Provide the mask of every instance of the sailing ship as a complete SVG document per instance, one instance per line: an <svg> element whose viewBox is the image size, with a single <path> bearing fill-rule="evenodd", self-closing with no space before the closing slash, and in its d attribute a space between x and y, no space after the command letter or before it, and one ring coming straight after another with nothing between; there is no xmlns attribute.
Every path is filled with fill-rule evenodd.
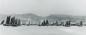
<svg viewBox="0 0 86 35"><path fill-rule="evenodd" d="M7 16L5 23L2 25L7 26L20 26L20 20L19 19L15 19L15 17Z"/></svg>

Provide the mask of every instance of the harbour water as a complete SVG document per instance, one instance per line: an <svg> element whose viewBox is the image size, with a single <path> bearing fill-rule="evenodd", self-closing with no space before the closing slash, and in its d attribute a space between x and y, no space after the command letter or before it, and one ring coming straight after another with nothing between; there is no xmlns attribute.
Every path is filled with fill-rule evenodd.
<svg viewBox="0 0 86 35"><path fill-rule="evenodd" d="M86 33L86 26L81 27L75 26L70 27L56 26L21 26L17 27L5 26L0 25L0 35L85 35Z"/></svg>

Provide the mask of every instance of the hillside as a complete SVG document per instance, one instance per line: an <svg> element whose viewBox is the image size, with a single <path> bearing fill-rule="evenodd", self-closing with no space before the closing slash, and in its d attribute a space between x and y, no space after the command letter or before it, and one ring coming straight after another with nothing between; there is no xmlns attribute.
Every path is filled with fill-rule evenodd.
<svg viewBox="0 0 86 35"><path fill-rule="evenodd" d="M26 14L20 14L10 15L12 16L16 16L14 17L18 18L23 22L27 22L31 21L31 23L39 23L44 20L46 19L50 21L48 22L52 22L65 20L77 21L81 20L85 21L86 19L86 17L84 16L77 16L65 15L57 15L55 14L44 17L36 15L37 14L28 13ZM6 18L7 15L1 15L0 18L1 20Z"/></svg>

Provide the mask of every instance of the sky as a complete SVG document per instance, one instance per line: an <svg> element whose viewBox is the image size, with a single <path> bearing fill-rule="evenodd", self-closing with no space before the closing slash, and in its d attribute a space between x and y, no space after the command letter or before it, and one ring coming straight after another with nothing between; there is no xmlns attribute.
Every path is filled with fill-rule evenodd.
<svg viewBox="0 0 86 35"><path fill-rule="evenodd" d="M0 0L0 14L19 14L28 13L32 13L42 16L46 16L52 14L62 14L73 15L82 16L86 16L86 0Z"/></svg>

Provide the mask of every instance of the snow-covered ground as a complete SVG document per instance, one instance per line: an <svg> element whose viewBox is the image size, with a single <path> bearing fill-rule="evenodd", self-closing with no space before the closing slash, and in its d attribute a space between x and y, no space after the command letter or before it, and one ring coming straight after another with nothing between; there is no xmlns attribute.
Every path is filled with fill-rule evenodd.
<svg viewBox="0 0 86 35"><path fill-rule="evenodd" d="M52 26L25 26L13 27L1 26L0 24L0 35L86 35L86 27L85 26L83 27L76 27L78 26L74 27L64 27Z"/></svg>

